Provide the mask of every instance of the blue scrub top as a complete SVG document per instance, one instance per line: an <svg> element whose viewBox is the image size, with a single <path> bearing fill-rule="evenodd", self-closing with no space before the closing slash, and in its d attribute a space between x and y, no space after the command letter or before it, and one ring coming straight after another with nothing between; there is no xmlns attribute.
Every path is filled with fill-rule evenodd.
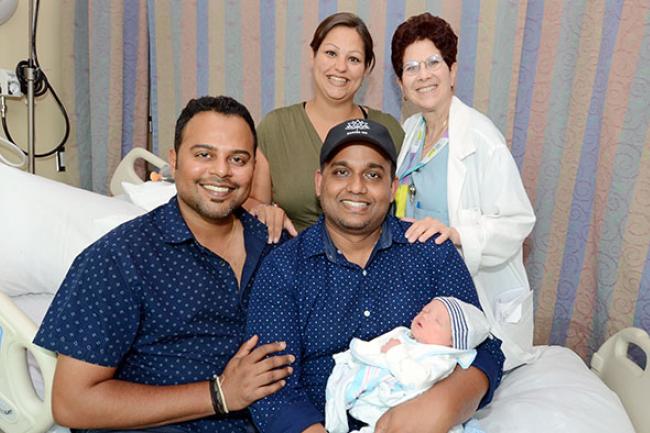
<svg viewBox="0 0 650 433"><path fill-rule="evenodd" d="M416 190L414 200L407 200L406 216L417 219L422 219L428 216L439 220L449 227L449 217L447 195L447 181L449 150L449 143L444 148L437 153L428 163L416 170L411 174L411 178ZM422 159L422 148L420 148L416 157L418 161Z"/></svg>

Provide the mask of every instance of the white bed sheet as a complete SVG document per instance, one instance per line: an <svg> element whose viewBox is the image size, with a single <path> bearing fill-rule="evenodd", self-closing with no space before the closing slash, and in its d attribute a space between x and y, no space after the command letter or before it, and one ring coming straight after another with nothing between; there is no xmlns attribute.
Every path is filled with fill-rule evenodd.
<svg viewBox="0 0 650 433"><path fill-rule="evenodd" d="M533 364L522 366L505 375L490 405L478 412L475 416L486 433L547 433L551 432L574 433L634 433L634 429L628 416L617 395L606 386L585 364L574 352L567 348L556 346L538 346L539 358Z"/></svg>

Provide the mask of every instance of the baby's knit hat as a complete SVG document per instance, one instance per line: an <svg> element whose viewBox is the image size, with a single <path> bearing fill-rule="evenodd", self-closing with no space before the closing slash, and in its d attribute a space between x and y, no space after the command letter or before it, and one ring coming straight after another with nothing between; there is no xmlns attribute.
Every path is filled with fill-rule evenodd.
<svg viewBox="0 0 650 433"><path fill-rule="evenodd" d="M483 312L475 306L452 297L437 297L433 299L440 300L446 308L449 314L452 333L452 346L457 349L464 350L472 349L479 345L490 333L490 326Z"/></svg>

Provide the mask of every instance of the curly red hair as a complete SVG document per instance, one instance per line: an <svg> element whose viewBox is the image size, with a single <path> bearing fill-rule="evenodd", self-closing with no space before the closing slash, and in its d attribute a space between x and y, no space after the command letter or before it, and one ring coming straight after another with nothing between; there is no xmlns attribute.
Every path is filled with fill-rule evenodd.
<svg viewBox="0 0 650 433"><path fill-rule="evenodd" d="M445 62L449 68L456 62L457 48L458 38L448 22L441 18L428 13L424 13L419 15L413 16L398 26L393 36L391 46L391 59L393 68L397 77L401 80L402 76L403 57L406 48L415 42L422 40L430 40L440 51Z"/></svg>

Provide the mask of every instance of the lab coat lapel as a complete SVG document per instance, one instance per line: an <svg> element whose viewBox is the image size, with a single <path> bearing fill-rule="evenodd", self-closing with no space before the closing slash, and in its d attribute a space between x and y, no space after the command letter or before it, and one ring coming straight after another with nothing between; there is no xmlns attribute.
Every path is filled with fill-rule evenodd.
<svg viewBox="0 0 650 433"><path fill-rule="evenodd" d="M448 183L448 205L450 221L450 226L458 225L459 214L461 203L461 196L464 186L467 169L463 160L476 151L474 143L468 136L468 123L469 109L464 103L454 96L450 107L449 124L449 140Z"/></svg>

